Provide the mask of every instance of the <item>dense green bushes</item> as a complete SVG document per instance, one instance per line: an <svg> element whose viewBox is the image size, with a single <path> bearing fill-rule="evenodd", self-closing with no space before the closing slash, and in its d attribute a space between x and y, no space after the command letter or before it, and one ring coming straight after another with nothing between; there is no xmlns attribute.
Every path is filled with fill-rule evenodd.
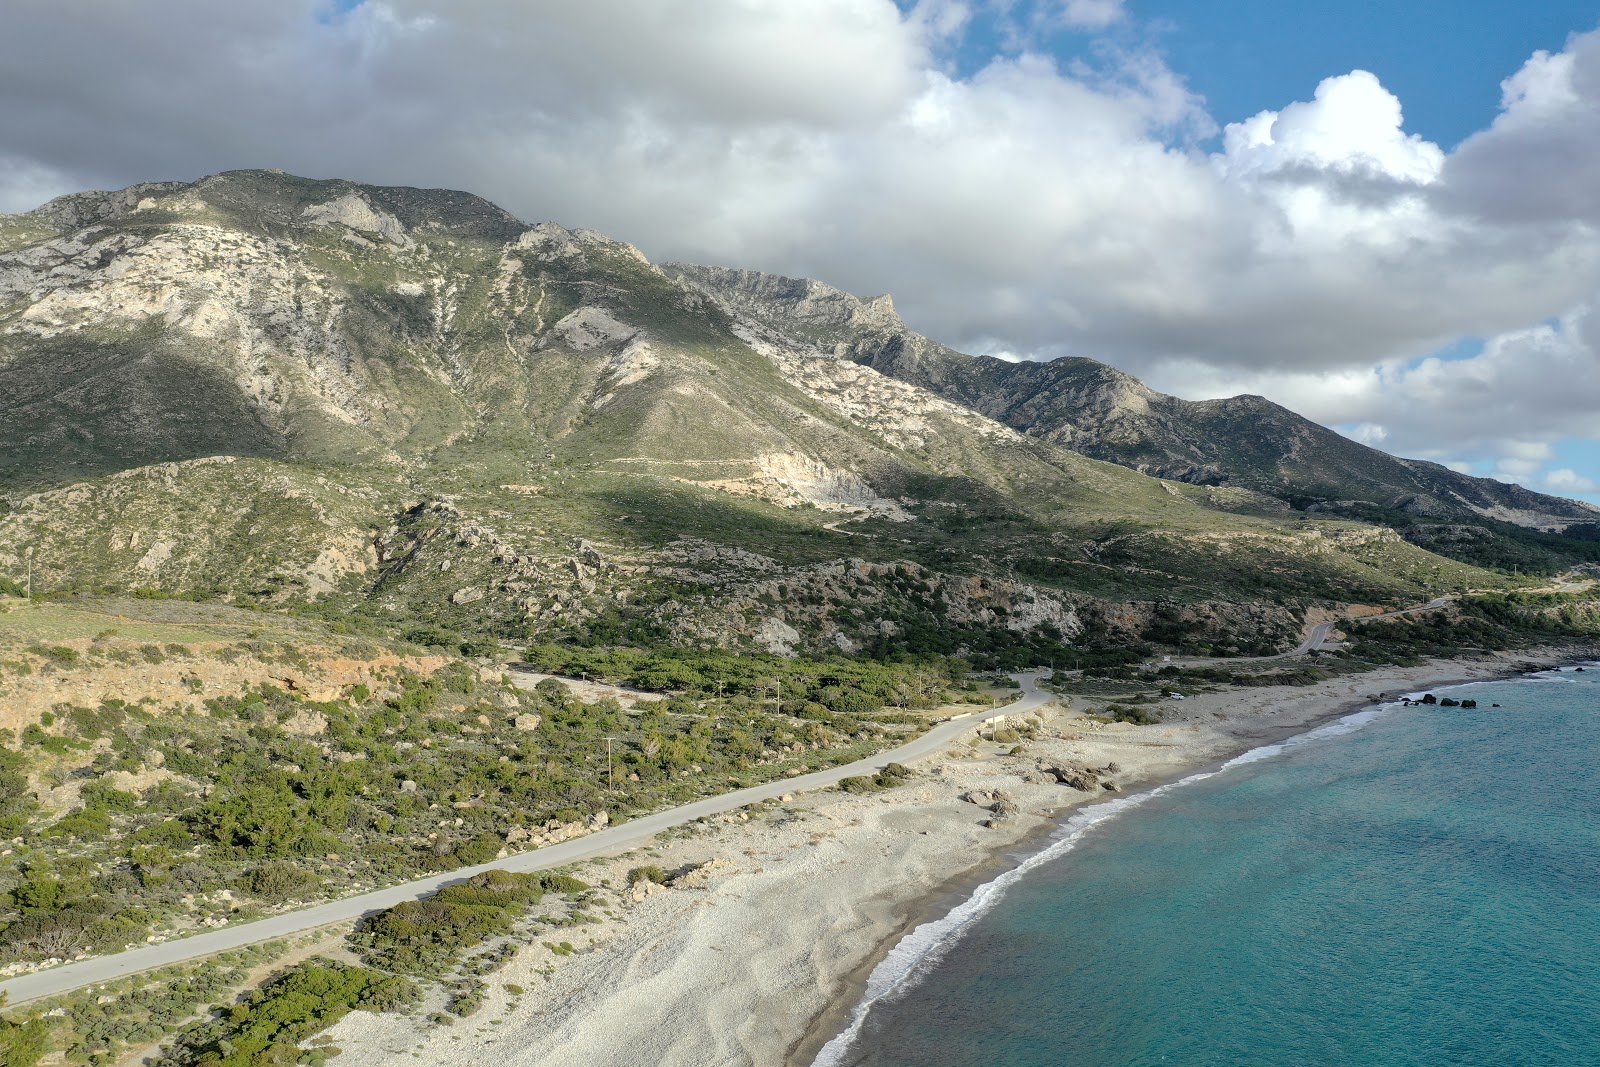
<svg viewBox="0 0 1600 1067"><path fill-rule="evenodd" d="M195 1067L202 1064L218 1067L267 1067L310 1062L299 1044L356 1009L377 1012L403 1010L415 1005L422 995L416 985L405 978L316 958L278 974L227 1011L184 1032L162 1063L171 1067Z"/></svg>
<svg viewBox="0 0 1600 1067"><path fill-rule="evenodd" d="M1462 598L1446 608L1392 619L1340 624L1350 639L1347 655L1369 662L1411 664L1425 657L1455 656L1474 651L1526 648L1547 644L1594 639L1600 632L1600 616L1594 603L1569 595L1523 593L1515 594L1488 594Z"/></svg>
<svg viewBox="0 0 1600 1067"><path fill-rule="evenodd" d="M290 862L273 859L256 867L242 880L242 887L252 895L267 901L283 901L293 898L304 899L317 895L322 881L313 874Z"/></svg>
<svg viewBox="0 0 1600 1067"><path fill-rule="evenodd" d="M14 1023L0 1017L0 1065L7 1067L34 1067L50 1048L50 1026L45 1020L37 1019Z"/></svg>
<svg viewBox="0 0 1600 1067"><path fill-rule="evenodd" d="M511 934L517 921L549 891L570 892L587 890L588 886L571 877L547 874L516 874L494 869L474 876L463 883L446 886L425 900L404 902L365 920L351 941L363 950L367 962L388 970L439 976L459 961L465 951L491 939Z"/></svg>
<svg viewBox="0 0 1600 1067"><path fill-rule="evenodd" d="M24 755L3 746L9 736L6 732L0 732L0 838L11 838L22 832L34 807L26 772L28 763Z"/></svg>
<svg viewBox="0 0 1600 1067"><path fill-rule="evenodd" d="M866 794L896 787L913 777L915 773L902 764L890 762L882 770L871 776L854 776L841 779L838 787L845 792L855 794Z"/></svg>
<svg viewBox="0 0 1600 1067"><path fill-rule="evenodd" d="M528 649L523 658L538 670L575 677L580 675L652 692L682 692L692 697L744 696L760 700L782 699L786 706L814 703L839 714L867 714L889 705L914 708L936 707L954 684L964 679L967 664L954 661L923 664L894 664L844 659L816 660L714 650L678 649L648 650L625 647L597 648L537 645Z"/></svg>

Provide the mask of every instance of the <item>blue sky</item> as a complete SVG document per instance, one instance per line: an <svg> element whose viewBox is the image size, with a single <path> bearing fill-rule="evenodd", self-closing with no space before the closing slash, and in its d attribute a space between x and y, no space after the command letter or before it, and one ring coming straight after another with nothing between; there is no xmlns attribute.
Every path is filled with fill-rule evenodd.
<svg viewBox="0 0 1600 1067"><path fill-rule="evenodd" d="M1233 121L1299 98L1322 78L1362 68L1373 72L1404 104L1407 129L1448 148L1489 123L1499 108L1501 78L1516 70L1536 50L1560 51L1571 32L1592 29L1600 22L1600 9L1592 2L1569 0L1342 0L1336 4L1322 0L1131 0L1127 11L1137 19L1163 22L1166 29L1151 31L1171 62L1208 101L1218 121Z"/></svg>
<svg viewBox="0 0 1600 1067"><path fill-rule="evenodd" d="M1125 0L1125 17L1106 27L1068 28L1030 34L1029 46L1044 48L1064 63L1090 59L1107 46L1155 48L1205 101L1220 125L1303 98L1321 79L1361 68L1375 73L1404 103L1407 129L1448 149L1490 122L1500 106L1500 82L1537 50L1560 51L1570 34L1600 26L1600 6L1577 0L1403 0L1290 0ZM1020 0L990 5L961 43L959 68L971 71L1012 46L1017 39L1004 26L1030 23L1047 2ZM915 6L912 0L898 0L903 10Z"/></svg>

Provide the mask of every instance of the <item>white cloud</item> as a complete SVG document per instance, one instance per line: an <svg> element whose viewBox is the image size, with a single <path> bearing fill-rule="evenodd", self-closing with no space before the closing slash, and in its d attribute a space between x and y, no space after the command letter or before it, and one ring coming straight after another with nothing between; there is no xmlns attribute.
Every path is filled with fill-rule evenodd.
<svg viewBox="0 0 1600 1067"><path fill-rule="evenodd" d="M1600 492L1600 482L1581 474L1570 468L1559 468L1548 471L1544 477L1542 488L1546 491L1561 495L1565 495Z"/></svg>
<svg viewBox="0 0 1600 1067"><path fill-rule="evenodd" d="M1444 162L1444 153L1435 145L1403 130L1401 102L1368 71L1358 70L1346 75L1324 79L1317 87L1313 101L1292 104L1280 111L1265 111L1244 122L1229 125L1225 132L1225 152L1219 161L1225 172L1234 177L1268 177L1288 171L1333 172L1424 186L1436 180Z"/></svg>
<svg viewBox="0 0 1600 1067"><path fill-rule="evenodd" d="M1090 28L1102 28L1125 18L1124 0L1061 0L1059 15L1060 20L1067 25Z"/></svg>
<svg viewBox="0 0 1600 1067"><path fill-rule="evenodd" d="M1387 428L1377 423L1365 422L1351 428L1347 436L1363 444L1376 447L1380 446L1390 436Z"/></svg>
<svg viewBox="0 0 1600 1067"><path fill-rule="evenodd" d="M1538 52L1516 73L1502 83L1502 110L1490 127L1468 139L1451 157L1444 176L1456 210L1472 213L1482 220L1563 226L1578 221L1600 225L1600 31L1574 36L1561 53Z"/></svg>

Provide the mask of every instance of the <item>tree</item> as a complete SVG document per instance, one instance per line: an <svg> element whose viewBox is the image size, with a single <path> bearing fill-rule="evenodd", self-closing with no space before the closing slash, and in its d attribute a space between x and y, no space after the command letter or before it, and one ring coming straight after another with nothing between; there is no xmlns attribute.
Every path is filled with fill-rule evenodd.
<svg viewBox="0 0 1600 1067"><path fill-rule="evenodd" d="M13 1023L0 1017L0 1063L10 1067L34 1067L49 1049L50 1025L43 1019L33 1019L20 1023Z"/></svg>

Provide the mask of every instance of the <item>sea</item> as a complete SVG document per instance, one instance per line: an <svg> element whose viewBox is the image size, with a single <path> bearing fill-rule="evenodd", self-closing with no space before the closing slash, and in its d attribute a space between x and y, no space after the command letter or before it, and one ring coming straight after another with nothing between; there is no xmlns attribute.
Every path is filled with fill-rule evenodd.
<svg viewBox="0 0 1600 1067"><path fill-rule="evenodd" d="M1320 1067L1574 1067L1600 1064L1600 665L1588 665L1434 691L1435 696L1477 700L1477 709L1385 704L1244 755L1218 769L1077 811L1045 846L902 939L874 972L849 1024L816 1058L817 1067L1131 1067L1139 1065L1316 1065Z"/></svg>

